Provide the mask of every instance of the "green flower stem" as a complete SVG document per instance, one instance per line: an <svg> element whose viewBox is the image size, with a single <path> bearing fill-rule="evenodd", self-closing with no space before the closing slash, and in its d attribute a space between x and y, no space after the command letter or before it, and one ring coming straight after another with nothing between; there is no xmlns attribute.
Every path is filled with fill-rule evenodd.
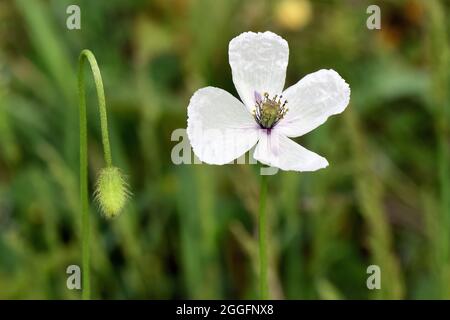
<svg viewBox="0 0 450 320"><path fill-rule="evenodd" d="M106 106L103 84L101 74L95 58L92 52L88 50L83 50L80 54L79 58L78 79L80 125L80 186L82 213L82 299L90 299L90 222L88 200L88 185L87 130L87 120L85 92L84 73L84 63L87 58L94 78L97 94L100 116L102 139L105 161L108 167L112 166L111 154L108 134Z"/></svg>
<svg viewBox="0 0 450 320"><path fill-rule="evenodd" d="M450 113L450 107L448 90L450 82L448 74L450 63L449 55L448 36L445 5L442 1L427 1L428 43L428 49L430 58L431 90L431 100L435 113L437 138L438 142L437 149L437 164L439 180L440 202L440 212L436 214L436 220L440 221L439 226L438 245L435 249L439 261L437 265L438 286L441 299L450 299L450 290L447 284L450 277L449 267L450 263L450 249L449 245L450 240L449 236L450 232L450 169L449 165L450 157L449 139L450 133L450 125L449 121Z"/></svg>
<svg viewBox="0 0 450 320"><path fill-rule="evenodd" d="M267 236L266 213L267 184L267 175L261 175L260 195L259 212L259 254L260 272L259 276L260 286L260 298L264 300L268 299L268 273L267 250Z"/></svg>

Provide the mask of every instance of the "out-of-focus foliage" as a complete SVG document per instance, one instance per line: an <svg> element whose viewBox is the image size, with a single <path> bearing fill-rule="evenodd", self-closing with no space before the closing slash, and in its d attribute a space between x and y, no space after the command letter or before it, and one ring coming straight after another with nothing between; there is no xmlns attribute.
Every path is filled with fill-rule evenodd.
<svg viewBox="0 0 450 320"><path fill-rule="evenodd" d="M186 109L192 92L206 85L221 87L235 94L227 55L228 41L241 32L270 30L284 36L291 48L286 85L319 68L333 68L345 78L352 88L351 104L342 115L330 118L324 125L297 141L327 158L331 166L315 173L282 173L269 177L270 261L270 285L272 298L304 299L450 298L450 223L448 167L449 50L449 3L445 1L400 0L396 1L228 0L119 1L59 0L0 0L0 298L80 298L80 292L66 289L66 266L81 263L79 191L78 180L78 122L76 76L77 55L86 47L96 54L104 79L114 161L128 177L133 197L120 217L107 222L92 202L92 285L94 298L256 298L258 177L255 165L174 165L171 160L172 149L179 141L171 141L172 131L186 126ZM91 189L103 163L95 93L91 80L88 100ZM366 286L366 268L373 263L382 267L382 289L370 291ZM82 30L66 29L66 7L71 4L80 5ZM381 7L382 30L367 30L367 6L374 3Z"/></svg>

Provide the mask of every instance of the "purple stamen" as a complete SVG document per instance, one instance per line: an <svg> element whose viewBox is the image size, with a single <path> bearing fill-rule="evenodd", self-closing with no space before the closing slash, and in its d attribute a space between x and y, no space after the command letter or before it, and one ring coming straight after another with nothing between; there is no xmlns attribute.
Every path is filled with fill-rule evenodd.
<svg viewBox="0 0 450 320"><path fill-rule="evenodd" d="M261 128L268 130L268 134L270 134L270 129L277 125L280 120L284 118L285 114L288 112L288 108L286 108L287 100L282 101L283 96L274 95L274 96L271 100L268 93L264 93L264 99L259 92L255 91L254 90L255 107L252 112L255 119Z"/></svg>
<svg viewBox="0 0 450 320"><path fill-rule="evenodd" d="M262 97L259 92L255 91L254 92L254 96L256 104L260 104L262 101Z"/></svg>

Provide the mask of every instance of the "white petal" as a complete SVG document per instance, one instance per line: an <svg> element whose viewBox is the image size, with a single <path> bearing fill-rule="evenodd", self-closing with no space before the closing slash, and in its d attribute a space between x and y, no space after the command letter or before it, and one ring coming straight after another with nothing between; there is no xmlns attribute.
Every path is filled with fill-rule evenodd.
<svg viewBox="0 0 450 320"><path fill-rule="evenodd" d="M328 166L327 160L313 152L306 149L282 134L274 128L269 135L266 130L260 130L260 138L255 150L254 155L255 159L267 165L277 167L283 170L304 171L315 171Z"/></svg>
<svg viewBox="0 0 450 320"><path fill-rule="evenodd" d="M350 97L350 89L348 84L340 76L336 71L322 69L303 78L294 85L285 90L283 97L288 100L287 107L289 109L284 118L276 127L289 137L296 137L307 133L325 122L329 116L340 113L347 107Z"/></svg>
<svg viewBox="0 0 450 320"><path fill-rule="evenodd" d="M271 32L258 33L250 32L245 32L230 41L229 48L229 60L232 71L233 81L240 97L249 110L253 109L255 105L255 91L261 94L267 92L272 96L281 93L284 87L287 66L288 62L289 50L287 42L279 36Z"/></svg>
<svg viewBox="0 0 450 320"><path fill-rule="evenodd" d="M187 133L195 154L200 160L209 164L224 164L229 163L243 154L256 144L258 137L257 125L253 118L243 104L233 96L224 90L212 87L207 87L199 90L192 96L188 108L188 118Z"/></svg>

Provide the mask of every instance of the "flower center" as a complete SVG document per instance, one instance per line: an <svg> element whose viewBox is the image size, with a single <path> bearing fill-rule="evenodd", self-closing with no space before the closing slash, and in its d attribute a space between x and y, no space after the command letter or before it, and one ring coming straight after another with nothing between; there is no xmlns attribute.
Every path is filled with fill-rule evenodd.
<svg viewBox="0 0 450 320"><path fill-rule="evenodd" d="M264 93L264 98L260 97L259 93L255 92L255 107L256 107L253 111L253 115L256 121L262 128L267 129L271 129L284 117L288 110L289 109L285 107L288 101L286 100L282 101L282 96L280 95L277 101L278 95L275 95L271 100L268 93Z"/></svg>

